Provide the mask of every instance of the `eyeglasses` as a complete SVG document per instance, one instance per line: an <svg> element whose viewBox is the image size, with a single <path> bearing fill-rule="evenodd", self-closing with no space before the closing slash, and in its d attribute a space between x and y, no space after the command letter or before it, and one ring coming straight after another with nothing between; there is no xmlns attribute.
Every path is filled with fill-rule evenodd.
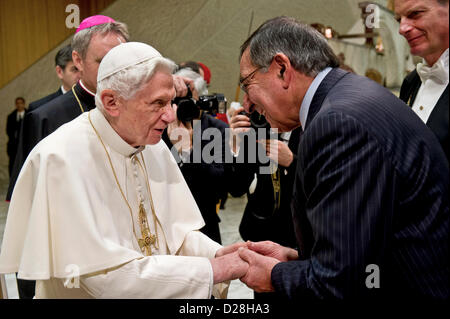
<svg viewBox="0 0 450 319"><path fill-rule="evenodd" d="M256 72L262 68L260 67L257 68L245 77L244 78L240 80L240 86L241 90L245 93L249 93L247 92L247 88L249 84L250 83L244 83L247 79L251 79Z"/></svg>

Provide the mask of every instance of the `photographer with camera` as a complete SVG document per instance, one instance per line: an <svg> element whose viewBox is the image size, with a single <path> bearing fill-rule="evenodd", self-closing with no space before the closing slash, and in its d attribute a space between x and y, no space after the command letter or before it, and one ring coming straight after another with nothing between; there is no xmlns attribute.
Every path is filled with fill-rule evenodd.
<svg viewBox="0 0 450 319"><path fill-rule="evenodd" d="M230 183L230 164L225 164L225 154L230 151L225 140L225 130L229 125L213 117L218 111L218 97L214 95L207 95L206 83L201 75L189 69L181 69L174 75L191 79L193 84L186 96L176 98L173 102L177 119L169 124L163 135L163 139L166 143L174 156L202 214L205 224L201 231L216 242L221 243L219 224L220 220L215 207L224 192L228 192ZM213 148L209 152L204 151L206 146L211 143L219 143L219 149ZM215 134L205 138L204 133L208 129Z"/></svg>
<svg viewBox="0 0 450 319"><path fill-rule="evenodd" d="M244 108L240 107L234 110L231 114L230 126L234 140L230 147L235 155L241 157L245 152L253 151L260 147L264 149L267 155L275 166L271 174L260 170L262 162L252 163L248 161L241 164L235 163L234 168L234 174L240 176L246 182L240 183L240 189L231 194L235 196L241 196L246 192L248 200L239 228L240 235L246 241L262 241L269 240L285 246L293 248L297 247L290 206L297 162L297 149L301 132L301 126L288 133L275 134L266 132L262 139L258 134L257 145L250 145L252 139L244 140L242 135L253 129L257 130L264 129L268 131L271 127L264 117L256 111L250 114L244 113ZM265 299L277 298L276 293L260 293L254 292L255 299ZM277 135L279 139L269 139ZM247 160L250 156L244 156Z"/></svg>

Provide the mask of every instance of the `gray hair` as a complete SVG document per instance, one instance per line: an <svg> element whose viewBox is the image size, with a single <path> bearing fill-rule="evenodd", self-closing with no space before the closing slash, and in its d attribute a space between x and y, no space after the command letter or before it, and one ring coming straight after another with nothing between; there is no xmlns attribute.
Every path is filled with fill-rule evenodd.
<svg viewBox="0 0 450 319"><path fill-rule="evenodd" d="M283 53L288 57L294 69L308 76L314 77L321 71L327 67L338 67L340 62L329 46L325 37L313 28L305 24L299 22L293 18L283 16L268 20L261 25L244 43L241 47L240 59L245 51L249 47L250 58L253 65L266 70L270 65L274 56L278 53Z"/></svg>
<svg viewBox="0 0 450 319"><path fill-rule="evenodd" d="M131 100L141 88L141 86L148 82L155 73L162 68L166 68L172 74L176 68L176 64L172 61L163 57L156 57L149 60L128 67L98 82L97 83L97 91L95 97L95 105L102 111L104 110L101 98L101 93L103 90L110 89L118 93L123 98L126 100Z"/></svg>
<svg viewBox="0 0 450 319"><path fill-rule="evenodd" d="M196 90L200 96L209 94L208 93L207 84L203 77L198 73L192 70L191 68L187 67L188 68L183 68L179 70L175 73L175 75L185 77L190 79L194 81L194 86Z"/></svg>
<svg viewBox="0 0 450 319"><path fill-rule="evenodd" d="M87 50L89 46L92 36L97 33L102 35L110 33L110 32L115 33L121 36L128 42L129 40L129 35L127 25L121 22L112 22L93 26L89 28L84 29L76 33L73 38L71 44L73 50L79 53L83 60L86 56Z"/></svg>

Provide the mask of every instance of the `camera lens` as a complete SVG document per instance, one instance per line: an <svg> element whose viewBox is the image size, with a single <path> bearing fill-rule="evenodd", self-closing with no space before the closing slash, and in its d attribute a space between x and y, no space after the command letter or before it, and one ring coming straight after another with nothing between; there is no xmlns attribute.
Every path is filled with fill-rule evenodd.
<svg viewBox="0 0 450 319"><path fill-rule="evenodd" d="M196 104L194 100L187 98L181 98L174 104L177 104L178 108L177 109L177 119L183 122L187 122L191 121L199 116L199 109Z"/></svg>

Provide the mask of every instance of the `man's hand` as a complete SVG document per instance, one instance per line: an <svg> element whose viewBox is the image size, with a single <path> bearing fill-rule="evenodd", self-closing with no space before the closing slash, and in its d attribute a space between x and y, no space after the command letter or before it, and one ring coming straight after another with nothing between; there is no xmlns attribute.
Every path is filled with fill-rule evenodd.
<svg viewBox="0 0 450 319"><path fill-rule="evenodd" d="M225 281L232 280L240 278L245 275L248 269L249 265L239 257L238 251L233 252L210 260L212 266L213 272L214 284L220 283Z"/></svg>
<svg viewBox="0 0 450 319"><path fill-rule="evenodd" d="M230 126L231 130L230 147L233 152L237 154L238 147L240 143L240 139L239 134L248 132L250 128L251 124L249 118L245 115L238 114L244 110L243 106L231 112Z"/></svg>
<svg viewBox="0 0 450 319"><path fill-rule="evenodd" d="M298 252L291 248L282 246L278 244L271 241L263 241L259 242L247 242L247 248L258 253L265 256L274 258L282 262L294 260L298 259Z"/></svg>
<svg viewBox="0 0 450 319"><path fill-rule="evenodd" d="M187 95L188 91L188 87L189 87L192 93L192 97L196 100L198 100L199 95L195 88L193 80L188 78L174 75L173 76L174 87L176 91L176 97L184 97Z"/></svg>
<svg viewBox="0 0 450 319"><path fill-rule="evenodd" d="M236 251L241 247L247 248L247 242L238 242L233 244L220 248L222 249L217 250L215 257L220 257L230 253L232 253Z"/></svg>
<svg viewBox="0 0 450 319"><path fill-rule="evenodd" d="M271 281L271 273L274 266L280 262L280 261L274 258L261 255L255 252L248 249L240 248L238 251L241 258L248 263L249 267L245 275L239 279L246 284L250 288L257 292L270 292L274 291Z"/></svg>
<svg viewBox="0 0 450 319"><path fill-rule="evenodd" d="M177 149L178 153L185 152L190 152L192 147L192 143L193 129L191 123L184 123L176 119L168 124L167 130L167 134L171 142L174 146ZM173 109L176 115L177 109L177 105L173 104Z"/></svg>
<svg viewBox="0 0 450 319"><path fill-rule="evenodd" d="M284 167L289 167L292 162L294 157L292 152L286 144L281 141L274 139L268 140L259 140L258 142L266 148L266 153L269 158L280 165Z"/></svg>

